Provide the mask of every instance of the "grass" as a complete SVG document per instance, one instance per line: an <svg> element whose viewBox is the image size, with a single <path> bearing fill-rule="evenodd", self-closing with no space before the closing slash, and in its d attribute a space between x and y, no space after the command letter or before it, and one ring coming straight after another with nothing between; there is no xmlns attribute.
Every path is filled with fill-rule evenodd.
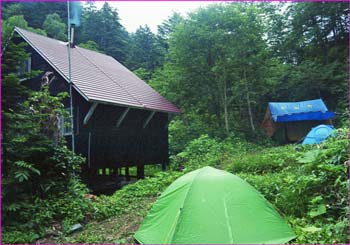
<svg viewBox="0 0 350 245"><path fill-rule="evenodd" d="M40 240L39 243L115 243L134 243L133 235L137 230L143 219L145 215L155 200L155 198L146 198L141 201L140 209L137 212L133 211L114 216L104 220L100 221L92 221L85 225L83 230L70 235L63 235L56 237L51 237L44 239Z"/></svg>
<svg viewBox="0 0 350 245"><path fill-rule="evenodd" d="M174 181L182 173L174 171L168 172L153 171L154 177L148 177L144 179L128 185L117 191L112 196L98 196L93 202L94 212L90 214L92 220L83 225L83 230L72 234L59 233L54 236L50 236L40 240L36 243L134 243L133 235L147 213L151 206L164 189Z"/></svg>
<svg viewBox="0 0 350 245"><path fill-rule="evenodd" d="M270 148L265 148L248 145L248 149L243 150L244 146L237 147L210 139L204 138L187 147L183 152L173 158L172 169L183 169L183 172L175 171L161 172L159 167L151 167L147 170L153 177L140 180L117 191L111 196L100 196L93 203L94 211L91 215L92 219L84 225L83 230L72 234L60 233L57 237L52 236L38 241L40 243L134 243L133 235L160 193L178 177L187 172L206 165L210 165L233 173L244 179L262 193L285 218L297 235L296 243L346 243L348 222L347 218L348 210L347 206L346 149L347 141L345 137L331 140L329 143L313 147L301 147L292 145ZM319 212L323 208L326 207L325 211Z"/></svg>

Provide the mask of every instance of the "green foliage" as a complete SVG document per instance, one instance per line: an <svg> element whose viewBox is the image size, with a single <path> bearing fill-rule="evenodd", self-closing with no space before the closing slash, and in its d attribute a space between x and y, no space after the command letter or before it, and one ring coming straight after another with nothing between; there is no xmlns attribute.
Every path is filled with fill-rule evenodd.
<svg viewBox="0 0 350 245"><path fill-rule="evenodd" d="M234 138L224 141L212 138L206 135L202 136L188 144L184 151L176 155L172 160L172 168L185 167L182 172L173 171L156 173L153 178L147 178L128 185L117 191L111 196L101 196L92 202L92 211L91 216L96 220L86 225L83 231L69 236L62 236L53 241L63 243L110 242L133 243L132 236L153 203L163 190L177 178L188 171L208 165L214 166L234 173L247 181L263 194L288 221L297 235L295 243L345 243L347 239L348 214L347 197L346 158L348 154L344 150L348 147L347 136L347 130L339 129L336 136L316 146L297 147L293 145L273 148L264 148ZM310 155L314 156L305 162L299 161ZM312 154L315 150L319 151L316 157ZM109 234L112 229L115 233Z"/></svg>
<svg viewBox="0 0 350 245"><path fill-rule="evenodd" d="M24 6L20 3L16 3L6 6L2 3L2 17L3 19L7 19L12 16L17 15L22 15L23 13L23 8Z"/></svg>
<svg viewBox="0 0 350 245"><path fill-rule="evenodd" d="M77 193L86 193L78 186L79 182L74 181L74 175L79 173L81 164L85 161L82 157L75 155L65 146L65 142L56 138L55 125L50 120L50 115L58 115L65 112L59 101L59 97L50 97L47 91L35 92L24 104L22 111L6 113L6 118L13 120L11 124L6 124L6 132L4 136L3 153L4 159L2 171L3 177L2 201L3 200L2 220L5 230L11 231L15 226L17 231L23 231L27 229L39 235L43 234L45 226L50 224L53 220L71 219L75 222L83 219L85 215L81 213L84 208L84 198Z"/></svg>
<svg viewBox="0 0 350 245"><path fill-rule="evenodd" d="M38 198L28 199L16 204L18 207L15 209L19 216L11 221L6 221L3 234L3 242L8 243L32 243L39 238L49 233L64 234L68 233L72 225L85 220L93 211L92 201L84 197L87 192L85 185L81 184L80 180L76 178L71 178L66 184L67 188L56 193L52 193L44 198ZM6 206L4 211L8 212L7 209L11 206ZM12 235L17 234L17 236Z"/></svg>
<svg viewBox="0 0 350 245"><path fill-rule="evenodd" d="M14 15L23 15L24 17L33 28L42 28L42 25L45 19L47 14L51 14L55 13L59 15L62 20L67 20L67 3L63 2L49 2L51 3L43 2L39 2L34 1L30 2L1 2L3 14L1 18L6 19Z"/></svg>
<svg viewBox="0 0 350 245"><path fill-rule="evenodd" d="M276 91L279 96L276 100L296 100L321 97L326 101L329 108L333 109L338 109L342 102L346 101L346 95L343 89L346 86L347 76L345 71L347 66L348 54L346 50L348 45L348 36L349 30L345 28L348 22L348 15L349 11L348 6L345 2L334 4L328 2L310 3L293 3L286 9L281 12L281 5L277 7L268 6L267 15L269 41L274 51L272 54L287 65L287 69L280 78L280 86Z"/></svg>
<svg viewBox="0 0 350 245"><path fill-rule="evenodd" d="M57 13L53 13L46 16L45 20L43 23L43 27L44 29L50 37L61 40L62 41L67 41L67 38L66 33L67 29L66 24L65 24Z"/></svg>
<svg viewBox="0 0 350 245"><path fill-rule="evenodd" d="M80 43L79 46L79 47L87 49L98 52L103 53L100 49L100 48L96 42L90 40L84 43Z"/></svg>
<svg viewBox="0 0 350 245"><path fill-rule="evenodd" d="M3 20L2 27L2 38L4 41L5 44L9 39L11 34L12 33L15 26L34 32L39 34L42 35L46 36L46 32L40 29L38 29L32 28L28 26L28 22L25 20L23 15L16 15L10 17L4 21Z"/></svg>
<svg viewBox="0 0 350 245"><path fill-rule="evenodd" d="M179 119L175 119L170 122L169 127L169 134L170 152L174 155L184 150L187 145L193 140L197 138L206 133L211 133L210 126L212 125L205 125L201 120L195 120L199 118L192 114L188 120L184 119L185 118Z"/></svg>
<svg viewBox="0 0 350 245"><path fill-rule="evenodd" d="M128 66L133 70L137 70L141 68L148 72L147 76L141 78L147 81L147 80L151 79L151 75L155 70L157 68L163 63L163 59L165 51L156 38L156 37L151 31L147 25L143 27L141 25L131 37L131 41L129 49L130 49L130 53L127 62ZM145 75L147 74L143 73Z"/></svg>
<svg viewBox="0 0 350 245"><path fill-rule="evenodd" d="M18 244L33 243L40 237L37 233L33 232L23 231L16 231L18 230L8 232L8 231L4 230L2 234L2 242L8 244Z"/></svg>
<svg viewBox="0 0 350 245"><path fill-rule="evenodd" d="M346 233L348 208L347 203L347 190L348 186L346 174L347 170L347 150L348 146L347 134L348 130L338 129L335 137L331 137L325 142L318 145L298 147L291 145L275 148L263 148L245 143L238 145L234 140L228 141L219 141L207 136L203 136L193 141L180 153L175 156L172 163L175 168L179 166L185 167L185 171L208 165L215 166L236 174L250 183L266 197L281 213L287 217L298 236L296 243L337 243L346 242Z"/></svg>
<svg viewBox="0 0 350 245"><path fill-rule="evenodd" d="M147 82L152 77L152 73L146 69L142 67L140 67L133 71L134 74L138 76L142 80Z"/></svg>
<svg viewBox="0 0 350 245"><path fill-rule="evenodd" d="M295 243L308 243L313 244L318 243L322 244L324 243L328 244L343 243L347 243L348 239L347 235L347 231L349 223L347 218L336 220L330 220L327 222L323 222L317 221L311 225L308 220L309 219L301 218L303 219L298 218L292 219L290 221L292 225L297 236Z"/></svg>
<svg viewBox="0 0 350 245"><path fill-rule="evenodd" d="M146 214L149 207L149 203L146 210L143 205L143 199L151 199L153 200L161 194L161 192L177 178L181 175L181 172L160 172L156 174L155 173L155 177L139 180L135 183L124 187L120 190L110 197L104 196L100 196L94 204L94 217L97 219L105 219L109 217L123 214L131 212L136 212L138 216L144 217Z"/></svg>
<svg viewBox="0 0 350 245"><path fill-rule="evenodd" d="M98 196L92 203L92 209L91 216L94 220L86 225L81 232L67 236L68 235L63 235L56 239L55 242L66 243L101 243L105 242L112 243L134 243L132 236L150 208L152 204L165 188L173 182L177 178L182 175L182 173L173 171L174 172L158 172L151 178L147 178L128 185L117 191L111 196ZM112 229L114 232L110 233Z"/></svg>
<svg viewBox="0 0 350 245"><path fill-rule="evenodd" d="M70 224L84 220L89 204L82 196L86 190L75 177L80 171L80 165L85 161L82 157L75 155L65 146L65 142L58 129L58 118L62 115L68 116L61 101L68 94L60 94L56 96L51 96L46 87L37 92L30 92L21 85L18 78L15 74L18 68L10 66L17 61L10 59L5 59L3 65L4 71L2 83L4 92L2 112L3 120L3 139L2 152L3 156L2 169L2 207L3 243L31 243L46 233L48 228L55 221ZM18 58L17 62L27 57L22 45L16 45L10 42L12 49L8 49L5 57L13 56ZM24 74L29 77L32 74Z"/></svg>
<svg viewBox="0 0 350 245"><path fill-rule="evenodd" d="M68 213L72 219L65 219L63 230L84 217L89 217L95 221L87 224L81 232L71 235L63 233L53 241L62 243L111 242L131 243L133 234L153 203L163 190L177 178L186 172L207 165L211 165L234 173L247 181L263 194L288 221L297 235L295 242L300 243L345 243L347 239L348 214L347 195L346 160L348 154L343 150L348 147L347 136L347 130L339 129L335 138L330 138L325 142L315 146L297 147L293 145L273 148L265 148L233 138L224 141L211 138L206 135L200 137L189 144L184 151L176 155L172 160L172 168L185 167L182 172L173 171L155 173L153 178L147 178L128 185L117 191L111 196L100 196L93 200L86 200L82 204L77 200L70 200L64 203L59 200L56 205L48 205L57 211L40 212L48 217L54 213L58 213L62 216ZM119 232L110 234L111 229ZM305 157L311 156L306 162ZM313 154L317 150L317 155Z"/></svg>
<svg viewBox="0 0 350 245"><path fill-rule="evenodd" d="M159 26L157 36L146 27L142 27L133 35L129 35L121 24L117 11L106 4L99 11L91 1L85 5L81 27L76 29L75 38L81 47L105 53L128 65L143 79L168 99L180 107L183 113L169 124L169 136L172 171L160 174L155 167L148 170L154 177L140 180L117 191L114 195L86 198L87 191L78 178L82 158L73 154L66 146L57 131L57 117L66 113L60 101L65 95L51 97L47 90L31 93L20 84L20 78L34 77L37 73L15 75L28 55L24 50L25 44L8 41L15 26L63 40L65 36L66 3L2 3L3 17L2 23L3 51L2 75L3 159L2 207L3 243L32 243L47 234L58 236L61 243L133 243L132 235L159 194L173 181L185 172L208 165L223 169L238 175L254 186L287 218L297 235L296 243L347 243L348 212L347 151L348 147L347 130L339 129L337 135L318 145L306 146L261 147L272 143L263 138L258 127L265 113L267 101L294 101L322 97L330 109L342 113L334 120L337 125L348 127L346 90L348 55L348 3L306 3L278 4L260 3L216 4L196 10L184 18L175 13ZM71 225L79 222L84 225L91 220L80 233L68 235Z"/></svg>
<svg viewBox="0 0 350 245"><path fill-rule="evenodd" d="M113 57L123 64L126 61L127 53L126 47L129 39L128 34L124 28L120 23L120 19L117 11L113 8L106 2L101 9L97 10L93 3L92 3L84 9L82 17L82 24L79 31L76 36L77 43L85 43L89 41L94 41L103 52Z"/></svg>
<svg viewBox="0 0 350 245"><path fill-rule="evenodd" d="M296 164L295 162L294 146L286 146L275 149L262 150L258 150L249 154L243 151L240 155L232 159L232 164L226 166L226 169L231 172L241 172L253 174L261 174L278 172L285 168Z"/></svg>
<svg viewBox="0 0 350 245"><path fill-rule="evenodd" d="M185 171L189 171L205 166L212 166L218 168L223 168L232 162L232 155L236 154L240 156L240 153L246 153L255 148L253 144L245 142L239 139L235 138L228 138L224 141L220 141L217 139L210 138L208 135L202 135L202 136L194 140L189 143L185 150L175 156L172 163L174 168L179 169L185 168Z"/></svg>
<svg viewBox="0 0 350 245"><path fill-rule="evenodd" d="M162 45L168 52L169 46L169 39L171 35L175 30L177 26L178 25L184 20L182 16L179 13L175 12L169 17L164 21L163 21L161 25L158 25L158 28L157 37L159 41L160 45Z"/></svg>
<svg viewBox="0 0 350 245"><path fill-rule="evenodd" d="M168 61L161 72L151 84L165 83L165 95L182 108L186 115L181 119L192 129L200 124L201 134L206 133L223 138L229 136L231 132L247 134L256 123L255 115L259 116L257 121L261 121L266 106L259 103L268 91L266 85L270 64L268 49L262 38L264 27L259 17L260 11L254 5L242 4L216 4L195 11L186 19L178 24L169 38L169 48ZM252 120L254 125L249 125Z"/></svg>

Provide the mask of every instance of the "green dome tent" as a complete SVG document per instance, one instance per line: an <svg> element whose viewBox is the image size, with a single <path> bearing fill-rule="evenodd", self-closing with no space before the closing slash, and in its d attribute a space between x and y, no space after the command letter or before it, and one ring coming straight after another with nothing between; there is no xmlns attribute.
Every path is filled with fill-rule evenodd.
<svg viewBox="0 0 350 245"><path fill-rule="evenodd" d="M205 167L186 174L174 181L162 194L153 206L134 236L136 240L142 244L175 244L211 243L221 244L244 243L285 243L296 237L292 230L271 205L256 189L240 178L227 172L210 167Z"/></svg>

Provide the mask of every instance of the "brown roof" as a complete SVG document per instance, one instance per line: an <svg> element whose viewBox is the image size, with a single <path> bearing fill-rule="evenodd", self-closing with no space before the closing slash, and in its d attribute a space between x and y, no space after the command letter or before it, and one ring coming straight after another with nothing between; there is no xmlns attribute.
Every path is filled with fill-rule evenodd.
<svg viewBox="0 0 350 245"><path fill-rule="evenodd" d="M180 110L116 60L110 56L75 46L77 47L71 48L71 71L72 83L75 88L87 101L113 104L123 106L150 110L174 113L180 113ZM32 47L64 78L68 81L68 58L67 43L40 35L34 33L17 27L15 27L15 31Z"/></svg>

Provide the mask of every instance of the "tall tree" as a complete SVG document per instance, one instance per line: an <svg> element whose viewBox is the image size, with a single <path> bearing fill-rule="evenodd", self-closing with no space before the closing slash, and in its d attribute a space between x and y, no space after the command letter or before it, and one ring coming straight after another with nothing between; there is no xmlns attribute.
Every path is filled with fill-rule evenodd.
<svg viewBox="0 0 350 245"><path fill-rule="evenodd" d="M127 52L128 34L124 27L119 22L120 18L119 17L116 9L114 9L106 2L100 10L97 10L92 3L87 6L83 12L81 31L81 37L76 41L81 42L86 42L90 40L95 42L105 53L114 57L119 61L123 63L125 62L127 56Z"/></svg>
<svg viewBox="0 0 350 245"><path fill-rule="evenodd" d="M279 88L274 95L276 99L282 98L289 101L318 98L323 98L331 110L338 110L345 106L346 94L344 89L347 85L347 77L346 70L348 62L348 54L347 49L349 38L348 22L349 11L348 4L344 2L333 3L325 2L313 3L292 3L283 11L277 8L271 11L269 20L270 26L268 37L274 36L275 43L271 43L271 50L275 57L277 57L285 64L286 68L280 79L280 84ZM283 35L275 35L283 30Z"/></svg>
<svg viewBox="0 0 350 245"><path fill-rule="evenodd" d="M216 126L212 130L228 135L231 131L248 131L255 130L255 115L258 110L256 102L267 90L264 85L267 68L263 65L268 63L268 58L267 46L263 39L264 27L259 20L259 11L255 6L248 4L217 4L198 10L190 15L189 19L180 24L170 39L170 51L169 58L180 73L177 82L181 84L175 87L182 91L177 91L180 105L187 110L202 114L215 115ZM250 124L250 129L245 126Z"/></svg>
<svg viewBox="0 0 350 245"><path fill-rule="evenodd" d="M169 45L168 41L169 41L170 36L175 30L176 26L184 20L182 16L179 13L175 12L169 17L169 18L162 22L162 24L158 25L158 29L157 36L158 40L165 50L168 51Z"/></svg>
<svg viewBox="0 0 350 245"><path fill-rule="evenodd" d="M157 40L155 35L151 31L147 25L143 27L141 25L131 37L130 54L127 62L129 66L132 70L143 69L148 73L145 78L147 80L151 78L151 75L157 67L158 68L162 63L163 51Z"/></svg>
<svg viewBox="0 0 350 245"><path fill-rule="evenodd" d="M62 20L58 14L54 13L55 14L50 14L46 16L45 20L43 23L43 29L47 32L48 36L58 39L62 41L67 41L67 34L66 36L67 29L66 25Z"/></svg>
<svg viewBox="0 0 350 245"><path fill-rule="evenodd" d="M14 30L15 25L16 26L33 32L46 36L46 32L44 30L38 29L33 28L29 26L23 15L14 15L16 16L12 16L2 22L2 38L3 42L2 43L3 47L8 44L7 43L11 40L9 40Z"/></svg>
<svg viewBox="0 0 350 245"><path fill-rule="evenodd" d="M14 26L45 34L42 30L29 27L23 16L12 16L3 22L3 36L8 37L13 33L12 38L5 44L6 48L2 53L2 72L1 76L2 88L2 159L2 222L8 230L15 228L17 229L34 230L39 233L39 227L31 216L26 215L28 208L34 206L39 198L46 198L61 192L67 192L67 183L74 178L73 172L77 173L83 160L81 157L75 155L67 149L62 137L58 137L57 118L62 115L68 116L61 99L66 95L50 96L47 86L40 92L32 92L21 84L20 78L38 77L39 71L34 71L19 75L23 62L30 56L25 52L26 42L18 42L21 38L13 32Z"/></svg>
<svg viewBox="0 0 350 245"><path fill-rule="evenodd" d="M42 28L43 22L45 21L47 14L58 14L62 20L67 20L67 2L32 2L14 2L2 3L2 8L3 14L2 18L5 19L15 15L23 15L28 22L32 28Z"/></svg>

